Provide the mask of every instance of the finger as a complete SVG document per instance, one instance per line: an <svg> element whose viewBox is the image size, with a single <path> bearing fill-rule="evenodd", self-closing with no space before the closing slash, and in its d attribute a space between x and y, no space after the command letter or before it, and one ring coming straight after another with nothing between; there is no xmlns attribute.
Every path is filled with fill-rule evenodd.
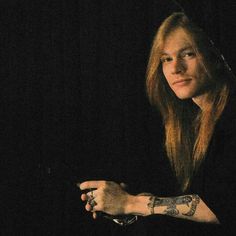
<svg viewBox="0 0 236 236"><path fill-rule="evenodd" d="M94 198L93 199L97 197L99 195L99 191L97 190L93 190L91 191L86 193L88 199Z"/></svg>
<svg viewBox="0 0 236 236"><path fill-rule="evenodd" d="M99 195L99 190L94 190L87 192L80 195L82 196L86 195L87 198L94 198Z"/></svg>
<svg viewBox="0 0 236 236"><path fill-rule="evenodd" d="M82 202L83 201L87 201L89 198L90 197L86 194L82 194L81 197Z"/></svg>
<svg viewBox="0 0 236 236"><path fill-rule="evenodd" d="M97 206L97 202L95 206L94 204L93 207L88 201L86 205L85 204L85 209L88 211L94 212L98 211Z"/></svg>
<svg viewBox="0 0 236 236"><path fill-rule="evenodd" d="M88 203L85 205L85 209L88 211L92 211L93 209L93 207L89 204Z"/></svg>
<svg viewBox="0 0 236 236"><path fill-rule="evenodd" d="M98 190L95 190L85 193L84 192L81 196L81 200L84 201L86 201L96 198L97 195L98 197Z"/></svg>
<svg viewBox="0 0 236 236"><path fill-rule="evenodd" d="M93 212L93 219L97 219L97 213L95 212Z"/></svg>
<svg viewBox="0 0 236 236"><path fill-rule="evenodd" d="M104 186L106 181L86 181L82 183L79 185L79 186L81 190L90 189L94 189L92 188L96 189L102 186Z"/></svg>

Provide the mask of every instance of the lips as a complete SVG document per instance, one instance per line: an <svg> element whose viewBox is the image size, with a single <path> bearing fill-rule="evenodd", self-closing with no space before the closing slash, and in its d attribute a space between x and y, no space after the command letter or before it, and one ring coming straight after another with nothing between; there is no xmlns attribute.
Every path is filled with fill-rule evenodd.
<svg viewBox="0 0 236 236"><path fill-rule="evenodd" d="M175 80L173 83L173 85L179 85L184 84L190 81L191 81L190 77L189 79L183 79Z"/></svg>

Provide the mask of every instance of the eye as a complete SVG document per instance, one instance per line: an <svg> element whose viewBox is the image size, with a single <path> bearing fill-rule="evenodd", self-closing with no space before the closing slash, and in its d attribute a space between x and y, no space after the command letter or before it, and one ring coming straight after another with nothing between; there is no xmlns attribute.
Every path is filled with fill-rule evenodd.
<svg viewBox="0 0 236 236"><path fill-rule="evenodd" d="M187 58L192 58L196 56L196 53L192 51L187 51L182 53L182 57Z"/></svg>
<svg viewBox="0 0 236 236"><path fill-rule="evenodd" d="M162 57L161 60L162 63L166 63L172 61L172 58L170 57Z"/></svg>

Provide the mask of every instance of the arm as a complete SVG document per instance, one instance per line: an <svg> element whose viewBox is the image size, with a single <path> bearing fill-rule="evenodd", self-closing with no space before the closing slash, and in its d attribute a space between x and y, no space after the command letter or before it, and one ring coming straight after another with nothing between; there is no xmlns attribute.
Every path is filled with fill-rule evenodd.
<svg viewBox="0 0 236 236"><path fill-rule="evenodd" d="M144 196L129 196L126 207L126 214L130 214L146 216L153 214L167 215L178 218L186 219L199 222L214 223L219 223L218 219L202 200L199 196L194 194L195 195L186 195L175 197L166 197L148 196L150 197Z"/></svg>
<svg viewBox="0 0 236 236"><path fill-rule="evenodd" d="M120 185L113 182L103 181L86 181L80 185L81 190L94 189L86 194L85 193L81 195L81 199L88 202L85 207L87 211L92 211L90 212L96 213L96 211L101 211L113 215L131 214L136 215L146 216L154 214L168 215L173 217L185 219L200 222L215 223L219 223L218 219L210 209L206 205L198 195L187 195L175 197L166 197L162 198L155 196L146 196L138 195L136 196L128 194ZM90 203L91 197L95 203L92 207Z"/></svg>

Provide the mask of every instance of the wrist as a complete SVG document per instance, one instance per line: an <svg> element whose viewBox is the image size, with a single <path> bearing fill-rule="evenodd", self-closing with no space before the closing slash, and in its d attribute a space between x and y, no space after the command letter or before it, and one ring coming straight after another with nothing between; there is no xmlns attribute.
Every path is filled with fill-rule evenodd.
<svg viewBox="0 0 236 236"><path fill-rule="evenodd" d="M150 215L150 211L147 206L147 205L149 201L149 197L147 196L142 196L128 195L127 199L127 203L125 207L125 214L140 215L145 216Z"/></svg>

